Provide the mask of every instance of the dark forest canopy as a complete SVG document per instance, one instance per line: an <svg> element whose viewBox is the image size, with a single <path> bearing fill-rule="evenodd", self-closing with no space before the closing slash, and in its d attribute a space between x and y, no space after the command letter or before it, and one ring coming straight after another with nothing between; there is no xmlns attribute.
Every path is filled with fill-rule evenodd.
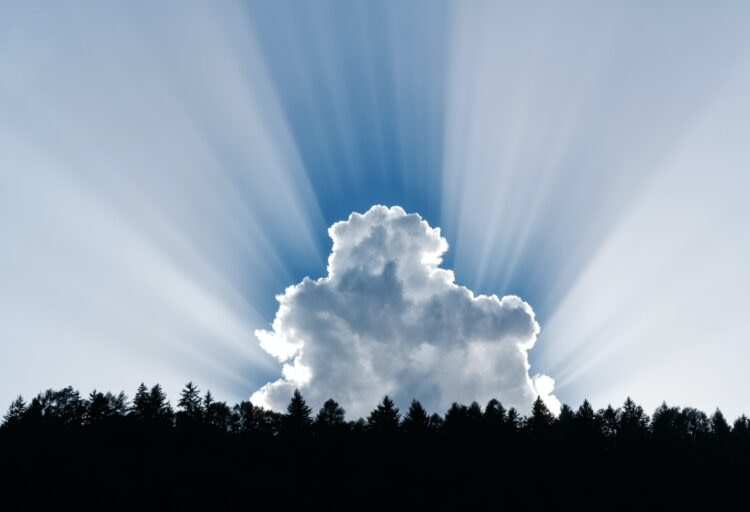
<svg viewBox="0 0 750 512"><path fill-rule="evenodd" d="M513 408L507 409L495 398L482 407L477 401L467 405L454 403L444 415L431 414L415 399L406 411L401 412L387 395L376 405L368 417L346 422L344 409L331 397L315 415L299 391L295 391L284 414L264 409L246 401L232 406L214 399L210 391L203 393L190 381L182 390L175 410L159 384L149 388L142 382L131 401L123 392L116 394L93 391L87 397L71 387L40 393L28 403L20 396L10 404L0 427L3 431L97 430L118 429L195 431L232 434L253 433L268 435L306 434L315 435L330 431L378 434L463 435L490 434L498 436L515 434L568 436L585 434L611 443L637 435L654 442L669 438L673 441L698 442L719 438L740 440L750 435L750 421L744 414L731 422L717 409L710 415L691 407L671 407L664 403L650 416L629 397L617 409L611 406L595 411L586 399L576 410L565 404L556 418L539 397L533 404L531 413L524 418Z"/></svg>
<svg viewBox="0 0 750 512"><path fill-rule="evenodd" d="M139 506L146 497L158 508L183 509L198 505L221 509L245 503L249 491L255 503L284 508L293 504L313 506L323 500L332 508L346 508L364 498L373 505L387 499L460 509L502 497L505 503L522 503L534 508L551 504L574 503L584 494L591 500L616 499L611 505L649 500L653 503L718 499L740 493L750 472L750 422L744 414L730 423L718 409L709 415L694 408L661 405L650 416L632 400L596 411L587 400L576 409L565 405L557 417L537 398L528 417L494 399L485 404L454 404L442 415L427 412L416 399L402 412L387 395L366 418L346 422L344 409L332 398L315 413L296 390L284 414L266 410L246 401L230 406L189 382L183 389L174 409L160 386L140 385L133 397L95 391L84 397L71 387L42 392L27 403L20 397L10 405L0 429L0 469L3 483L41 499L86 497L92 505L125 508ZM377 493L376 488L387 489L391 497Z"/></svg>

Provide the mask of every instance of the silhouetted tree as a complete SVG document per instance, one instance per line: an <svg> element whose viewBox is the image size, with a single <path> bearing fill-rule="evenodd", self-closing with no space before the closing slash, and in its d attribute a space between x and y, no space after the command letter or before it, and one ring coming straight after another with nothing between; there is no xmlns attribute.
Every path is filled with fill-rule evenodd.
<svg viewBox="0 0 750 512"><path fill-rule="evenodd" d="M311 409L306 403L298 389L295 389L292 397L287 407L287 412L282 421L282 432L286 434L298 435L308 431L312 423L311 413Z"/></svg>
<svg viewBox="0 0 750 512"><path fill-rule="evenodd" d="M601 432L605 439L609 441L610 443L614 441L618 432L619 418L620 414L619 409L614 409L610 403L605 409L602 409L597 412L597 422L600 426Z"/></svg>
<svg viewBox="0 0 750 512"><path fill-rule="evenodd" d="M483 412L480 405L477 401L473 401L466 409L466 418L468 431L470 435L475 436L480 432L483 424Z"/></svg>
<svg viewBox="0 0 750 512"><path fill-rule="evenodd" d="M548 434L555 419L554 415L549 410L539 395L532 405L531 415L527 420L525 425L528 432L538 436Z"/></svg>
<svg viewBox="0 0 750 512"><path fill-rule="evenodd" d="M708 417L704 412L692 407L684 407L681 412L681 424L684 425L684 432L686 437L691 443L702 442L709 435L710 429L710 422Z"/></svg>
<svg viewBox="0 0 750 512"><path fill-rule="evenodd" d="M402 421L402 429L408 434L418 436L426 434L429 429L429 417L426 411L419 401L415 399L411 403L409 408Z"/></svg>
<svg viewBox="0 0 750 512"><path fill-rule="evenodd" d="M592 440L600 433L599 424L597 416L588 400L585 399L576 412L574 420L576 427L576 431L581 438Z"/></svg>
<svg viewBox="0 0 750 512"><path fill-rule="evenodd" d="M575 414L571 407L567 404L563 404L556 421L554 421L554 429L558 438L563 439L570 439L576 430L577 424Z"/></svg>
<svg viewBox="0 0 750 512"><path fill-rule="evenodd" d="M506 419L506 411L502 404L498 400L493 398L486 405L483 417L484 432L488 435L492 435L502 433L503 425Z"/></svg>
<svg viewBox="0 0 750 512"><path fill-rule="evenodd" d="M520 413L513 407L508 409L506 416L506 419L504 423L504 429L507 434L511 434L515 433L520 429L522 421Z"/></svg>
<svg viewBox="0 0 750 512"><path fill-rule="evenodd" d="M141 421L145 421L148 417L149 413L149 392L147 386L142 382L139 386L134 396L130 413L131 416Z"/></svg>
<svg viewBox="0 0 750 512"><path fill-rule="evenodd" d="M664 401L654 412L652 416L651 427L654 438L657 442L664 443L672 442L674 436L681 434L680 430L679 420L680 412L678 407L669 407Z"/></svg>
<svg viewBox="0 0 750 512"><path fill-rule="evenodd" d="M85 421L88 426L97 426L102 424L109 415L109 402L106 396L102 393L95 390L89 394Z"/></svg>
<svg viewBox="0 0 750 512"><path fill-rule="evenodd" d="M246 434L274 435L279 431L280 419L280 415L272 411L265 410L264 408L255 406L250 401L244 401L234 406L235 415L237 416L238 432Z"/></svg>
<svg viewBox="0 0 750 512"><path fill-rule="evenodd" d="M345 425L345 411L334 399L328 399L323 405L319 411L316 418L315 423L317 430L323 432L339 432Z"/></svg>
<svg viewBox="0 0 750 512"><path fill-rule="evenodd" d="M232 411L228 405L224 402L214 401L209 391L207 391L203 404L204 414L204 423L206 427L215 431L222 432L229 432L231 429Z"/></svg>
<svg viewBox="0 0 750 512"><path fill-rule="evenodd" d="M71 428L80 427L83 423L86 410L86 405L85 401L81 399L79 392L69 386L60 390L53 390L49 389L37 396L35 407L39 406L42 420L45 424L53 427L58 426L70 429Z"/></svg>
<svg viewBox="0 0 750 512"><path fill-rule="evenodd" d="M164 428L172 426L174 419L174 412L162 388L159 384L155 384L151 389L148 396L147 419L153 426Z"/></svg>
<svg viewBox="0 0 750 512"><path fill-rule="evenodd" d="M469 429L468 423L468 409L465 405L453 402L445 415L443 429L446 434L453 437L462 437L466 435Z"/></svg>
<svg viewBox="0 0 750 512"><path fill-rule="evenodd" d="M618 420L617 434L620 441L628 443L643 441L647 435L649 424L649 417L644 412L642 407L638 405L629 397L627 397L620 412Z"/></svg>
<svg viewBox="0 0 750 512"><path fill-rule="evenodd" d="M711 417L709 422L711 435L723 441L729 438L731 429L722 412L717 408Z"/></svg>
<svg viewBox="0 0 750 512"><path fill-rule="evenodd" d="M438 433L443 430L444 422L442 417L438 413L433 413L428 420L428 430L432 433Z"/></svg>
<svg viewBox="0 0 750 512"><path fill-rule="evenodd" d="M750 420L743 414L735 420L732 430L732 436L737 440L747 440L750 436Z"/></svg>
<svg viewBox="0 0 750 512"><path fill-rule="evenodd" d="M178 404L179 409L176 415L176 426L181 429L186 430L197 430L203 422L204 408L198 387L189 381L182 390ZM208 392L208 399L213 400Z"/></svg>
<svg viewBox="0 0 750 512"><path fill-rule="evenodd" d="M392 434L398 431L399 424L399 410L395 406L394 402L386 395L378 406L371 413L368 418L367 423L368 429L372 432L378 434Z"/></svg>
<svg viewBox="0 0 750 512"><path fill-rule="evenodd" d="M27 410L26 404L22 396L20 394L11 404L7 412L3 418L3 428L14 428L22 422Z"/></svg>

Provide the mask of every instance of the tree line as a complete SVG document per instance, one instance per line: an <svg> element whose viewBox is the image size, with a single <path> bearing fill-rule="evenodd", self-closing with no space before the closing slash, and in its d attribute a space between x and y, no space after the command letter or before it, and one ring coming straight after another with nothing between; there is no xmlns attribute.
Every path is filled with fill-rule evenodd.
<svg viewBox="0 0 750 512"><path fill-rule="evenodd" d="M378 435L386 434L464 436L489 435L499 437L517 435L545 436L553 435L566 440L586 438L606 443L629 442L673 443L747 442L750 437L750 420L744 413L730 424L718 407L710 416L696 408L668 406L665 402L650 416L629 397L617 409L611 405L595 411L587 399L576 410L564 404L558 416L553 415L540 397L536 399L528 416L523 416L513 407L506 409L498 399L492 399L483 407L476 401L468 405L454 403L444 415L429 414L418 400L414 399L403 415L387 395L366 418L347 422L344 409L333 399L327 400L315 415L299 391L295 390L284 414L262 408L245 400L231 407L225 402L215 400L209 390L203 395L194 383L188 382L182 390L175 411L159 383L149 389L143 382L138 388L131 402L123 391L117 394L94 391L85 397L71 387L40 393L27 404L21 395L13 401L4 416L0 429L5 431L36 430L105 429L176 430L190 432L209 432L217 434L313 435L327 433L343 435L349 432Z"/></svg>
<svg viewBox="0 0 750 512"><path fill-rule="evenodd" d="M575 409L564 404L556 417L538 397L527 416L493 398L486 405L454 403L444 414L430 413L415 399L404 412L386 395L365 418L347 421L344 409L331 398L315 413L298 390L294 392L284 413L273 412L246 401L230 406L190 382L184 387L174 408L160 385L140 385L131 401L125 394L94 391L84 397L71 387L40 393L28 403L20 396L10 405L0 427L0 481L37 497L58 500L60 496L84 497L99 507L142 507L144 499L162 509L187 509L197 505L214 509L244 507L251 491L253 505L280 508L328 503L332 509L363 500L389 510L389 500L439 508L466 509L495 500L494 510L521 503L533 508L578 503L582 496L596 504L695 503L743 494L750 471L750 421L744 414L731 422L717 409L709 415L692 407L659 406L651 415L629 398L620 406L595 410L587 400ZM87 481L89 492L79 486Z"/></svg>

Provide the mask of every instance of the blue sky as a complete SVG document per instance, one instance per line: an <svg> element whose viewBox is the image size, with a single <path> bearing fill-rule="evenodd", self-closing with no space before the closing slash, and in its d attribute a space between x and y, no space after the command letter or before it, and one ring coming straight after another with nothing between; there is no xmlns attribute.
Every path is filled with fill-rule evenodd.
<svg viewBox="0 0 750 512"><path fill-rule="evenodd" d="M259 348L253 332L273 321L277 295L306 275L322 277L331 246L327 226L374 204L399 205L440 227L450 246L443 265L455 271L456 281L478 293L517 294L533 307L542 332L528 357L533 371L553 376L558 398L577 405L586 395L599 407L631 396L651 409L663 401L749 413L741 392L748 387L748 286L750 152L745 141L750 122L750 39L745 26L750 10L745 2L570 2L293 2L185 2L45 3L4 2L0 13L0 402L63 385L132 391L140 381L164 383L172 395L190 378L227 400L240 400L279 375L279 364Z"/></svg>

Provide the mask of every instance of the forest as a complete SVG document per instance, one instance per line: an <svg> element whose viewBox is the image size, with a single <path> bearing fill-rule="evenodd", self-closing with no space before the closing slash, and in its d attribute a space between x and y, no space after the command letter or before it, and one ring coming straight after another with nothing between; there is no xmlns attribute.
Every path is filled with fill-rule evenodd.
<svg viewBox="0 0 750 512"><path fill-rule="evenodd" d="M133 397L95 391L84 397L71 387L42 392L27 403L21 396L9 406L0 429L0 487L8 511L76 503L77 508L182 510L191 509L362 509L395 510L405 508L452 510L567 507L602 509L716 506L720 503L743 503L750 473L750 420L744 415L730 422L718 409L709 415L695 408L661 405L650 416L629 397L621 406L595 410L587 400L575 409L565 405L556 417L538 397L528 417L494 399L485 404L454 404L442 415L427 412L417 399L403 412L386 395L367 417L348 422L341 406L331 398L315 413L296 390L283 414L263 409L247 401L231 406L187 383L174 409L160 385L140 385Z"/></svg>

